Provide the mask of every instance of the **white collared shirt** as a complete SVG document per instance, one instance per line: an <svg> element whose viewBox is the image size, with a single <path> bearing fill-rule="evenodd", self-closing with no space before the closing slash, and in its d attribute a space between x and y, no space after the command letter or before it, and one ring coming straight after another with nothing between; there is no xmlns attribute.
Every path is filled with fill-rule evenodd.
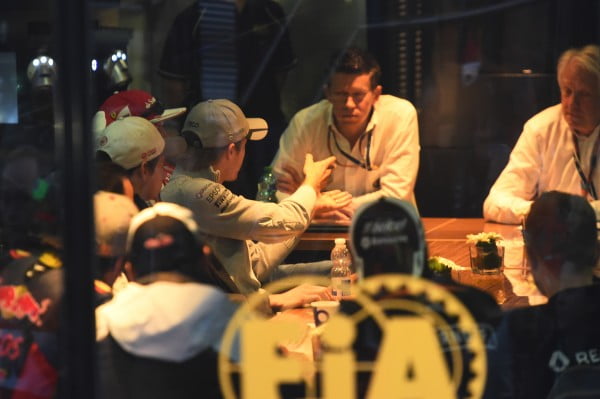
<svg viewBox="0 0 600 399"><path fill-rule="evenodd" d="M492 187L488 196L484 202L483 210L485 219L503 223L520 223L522 217L529 212L532 203L538 196L547 191L556 190L576 195L582 195L581 180L577 171L573 157L575 149L572 132L562 114L561 105L557 104L542 111L526 122L522 132L510 156L509 162ZM585 174L589 174L593 147L600 130L597 126L590 136L577 136L582 167ZM596 188L600 190L600 168L596 167L592 179ZM600 200L591 202L598 218L600 211Z"/></svg>
<svg viewBox="0 0 600 399"><path fill-rule="evenodd" d="M288 127L281 137L278 153L272 163L275 173L283 173L282 166L287 165L295 169L302 176L305 154L312 153L316 161L335 155L338 163L325 190L341 189L352 194L355 206L386 196L407 200L414 204L414 187L419 166L419 142L417 113L414 107L409 101L389 95L381 95L376 103L366 130L351 149L346 138L337 131L333 122L331 102L323 100L298 112L292 119ZM368 134L373 131L369 151L370 163L375 167L370 171L358 166L344 156L337 148L332 134L343 151L360 161L366 161Z"/></svg>

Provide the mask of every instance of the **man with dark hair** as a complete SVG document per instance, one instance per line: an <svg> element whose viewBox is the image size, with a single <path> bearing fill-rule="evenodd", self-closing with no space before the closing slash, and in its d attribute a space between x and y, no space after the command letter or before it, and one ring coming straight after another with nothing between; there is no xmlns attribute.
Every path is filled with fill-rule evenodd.
<svg viewBox="0 0 600 399"><path fill-rule="evenodd" d="M523 231L526 249L534 280L540 291L550 299L546 305L518 309L506 314L499 329L497 351L490 352L491 375L488 389L490 398L546 398L556 379L568 368L580 365L597 365L600 361L597 352L600 345L600 286L593 283L593 270L598 259L597 231L594 210L583 197L555 191L542 194L533 204Z"/></svg>
<svg viewBox="0 0 600 399"><path fill-rule="evenodd" d="M303 177L302 167L305 154L310 153L318 160L335 154L337 166L325 190L345 190L353 196L353 202L341 212L330 212L320 216L339 218L348 218L357 206L384 196L407 200L416 205L413 191L419 164L419 143L417 113L412 104L406 100L389 95L383 95L380 83L381 70L376 60L367 52L357 48L349 48L335 59L330 78L324 89L325 99L298 112L293 118L280 140L279 151L272 163L278 178L278 187L281 192L288 193L293 192Z"/></svg>

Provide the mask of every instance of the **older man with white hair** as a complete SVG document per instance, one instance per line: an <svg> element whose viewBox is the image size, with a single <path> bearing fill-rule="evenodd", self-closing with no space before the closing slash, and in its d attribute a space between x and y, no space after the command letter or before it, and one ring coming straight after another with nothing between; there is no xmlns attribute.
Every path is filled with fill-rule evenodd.
<svg viewBox="0 0 600 399"><path fill-rule="evenodd" d="M528 212L533 201L546 191L557 190L584 197L590 202L596 213L596 219L600 216L599 192L600 188L600 172L597 167L600 143L600 47L596 45L588 45L581 48L572 48L562 53L557 66L557 75L561 96L561 103L545 109L526 122L522 133L511 154L508 164L492 187L483 207L483 211L485 219L505 223L519 223Z"/></svg>

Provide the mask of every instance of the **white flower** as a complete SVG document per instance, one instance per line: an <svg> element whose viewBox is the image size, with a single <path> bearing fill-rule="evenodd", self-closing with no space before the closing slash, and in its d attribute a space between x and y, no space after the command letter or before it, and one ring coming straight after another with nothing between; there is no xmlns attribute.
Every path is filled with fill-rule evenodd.
<svg viewBox="0 0 600 399"><path fill-rule="evenodd" d="M476 244L480 242L484 242L490 244L493 242L491 241L497 242L504 239L499 233L493 232L482 232L477 234L469 234L466 236L467 240L466 242L472 244Z"/></svg>

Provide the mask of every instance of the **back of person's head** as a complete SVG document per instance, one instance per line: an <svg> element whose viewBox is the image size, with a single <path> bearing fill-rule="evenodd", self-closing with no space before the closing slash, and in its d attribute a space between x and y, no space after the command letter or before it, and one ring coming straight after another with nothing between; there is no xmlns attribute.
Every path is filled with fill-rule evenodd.
<svg viewBox="0 0 600 399"><path fill-rule="evenodd" d="M95 235L97 262L97 274L100 279L110 284L114 283L114 279L124 270L121 270L124 257L126 253L126 244L129 225L133 216L138 213L138 209L131 198L113 192L99 191L94 196L94 211Z"/></svg>
<svg viewBox="0 0 600 399"><path fill-rule="evenodd" d="M579 48L571 48L562 53L557 64L557 78L560 84L562 74L566 66L571 62L576 62L577 66L595 76L598 84L596 89L600 91L600 46L593 44L595 45L589 45Z"/></svg>
<svg viewBox="0 0 600 399"><path fill-rule="evenodd" d="M530 212L526 219L523 233L528 254L533 268L537 266L538 262L543 262L547 267L557 269L569 263L569 271L579 273L590 273L596 264L598 256L596 219L594 210L583 197L556 191L551 191L543 194L532 204ZM561 270L555 270L558 276Z"/></svg>
<svg viewBox="0 0 600 399"><path fill-rule="evenodd" d="M103 191L98 191L94 196L94 204L96 253L101 256L110 257L124 256L126 253L126 246L129 227L131 220L139 211L131 199L123 195L111 192Z"/></svg>
<svg viewBox="0 0 600 399"><path fill-rule="evenodd" d="M110 160L129 171L135 169L145 162L149 164L154 160L159 158L163 153L165 146L165 141L157 129L152 123L145 119L140 117L131 116L123 119L119 119L110 124L107 128L103 129L96 137L96 149L106 154Z"/></svg>
<svg viewBox="0 0 600 399"><path fill-rule="evenodd" d="M136 279L162 272L176 272L194 281L215 285L212 273L214 269L214 257L209 256L208 249L199 238L197 225L190 210L186 208L173 203L159 202L152 207L145 209L133 217L129 229L127 243L129 258Z"/></svg>
<svg viewBox="0 0 600 399"><path fill-rule="evenodd" d="M228 99L216 99L200 102L190 109L182 128L181 134L185 138L188 148L187 154L182 157L183 165L187 170L203 169L213 164L224 150L232 143L239 147L245 138L255 141L264 139L268 131L267 122L261 118L247 118L239 107Z"/></svg>
<svg viewBox="0 0 600 399"><path fill-rule="evenodd" d="M131 198L133 197L133 187L127 170L114 162L106 159L97 159L95 164L96 176L96 190L122 194ZM106 154L102 152L99 152L99 154Z"/></svg>
<svg viewBox="0 0 600 399"><path fill-rule="evenodd" d="M371 275L390 273L398 273L422 276L429 270L425 267L427 259L427 250L422 223L413 205L406 201L398 199L385 197L376 201L361 205L357 210L353 218L350 230L351 247L356 259L359 258L363 265L363 276L367 277Z"/></svg>
<svg viewBox="0 0 600 399"><path fill-rule="evenodd" d="M379 64L372 54L358 47L350 47L335 55L333 59L333 64L331 74L340 73L356 75L370 74L371 89L373 89L380 84L381 74L381 69Z"/></svg>

